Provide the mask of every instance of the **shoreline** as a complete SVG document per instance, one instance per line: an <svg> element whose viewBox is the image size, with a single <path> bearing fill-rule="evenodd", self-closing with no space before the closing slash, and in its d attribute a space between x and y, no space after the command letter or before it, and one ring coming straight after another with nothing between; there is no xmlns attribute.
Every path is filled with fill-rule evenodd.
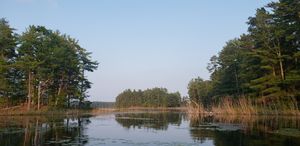
<svg viewBox="0 0 300 146"><path fill-rule="evenodd" d="M61 116L95 116L107 113L126 113L130 112L134 113L139 112L184 112L191 116L199 117L202 116L299 116L300 111L288 112L283 112L279 113L275 111L264 112L254 113L232 112L233 113L225 112L216 112L202 111L198 109L194 109L192 110L187 107L141 107L119 108L105 108L83 109L57 109L45 107L38 111L34 109L32 109L28 111L21 107L22 108L16 108L12 107L14 108L8 108L0 109L0 117L7 116Z"/></svg>
<svg viewBox="0 0 300 146"><path fill-rule="evenodd" d="M173 107L169 108L163 107L140 107L120 108L104 108L84 109L67 109L61 108L63 109L57 109L45 107L40 110L39 111L34 109L28 110L23 107L19 106L15 107L7 108L0 109L0 116L49 116L53 115L72 116L83 116L88 115L93 116L102 114L106 113L125 112L123 113L130 112L151 112L155 111L160 112L170 112L175 111L186 112L188 108L184 107Z"/></svg>

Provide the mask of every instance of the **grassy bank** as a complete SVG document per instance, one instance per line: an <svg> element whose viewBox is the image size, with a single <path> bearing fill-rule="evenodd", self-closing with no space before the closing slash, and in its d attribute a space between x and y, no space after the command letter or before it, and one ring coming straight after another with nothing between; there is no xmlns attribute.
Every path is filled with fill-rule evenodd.
<svg viewBox="0 0 300 146"><path fill-rule="evenodd" d="M128 108L117 108L118 111L138 110L155 110L164 111L179 110L186 110L186 107L130 107Z"/></svg>
<svg viewBox="0 0 300 146"><path fill-rule="evenodd" d="M0 109L0 116L22 116L24 115L29 116L48 115L46 116L53 115L66 115L77 116L90 115L94 115L109 112L113 111L113 109L73 109L61 108L47 107L43 107L39 110L37 110L33 107L31 110L27 110L27 108L23 106L14 106L16 107L4 108Z"/></svg>
<svg viewBox="0 0 300 146"><path fill-rule="evenodd" d="M161 112L186 112L186 107L130 107L128 108L116 108L115 107L114 112L123 113L144 113Z"/></svg>
<svg viewBox="0 0 300 146"><path fill-rule="evenodd" d="M30 110L26 110L28 109L24 106L14 106L16 107L4 108L0 109L0 116L19 116L28 115L28 116L35 115L72 115L76 116L87 115L97 115L105 113L122 112L135 112L140 111L144 112L157 111L186 111L186 107L140 107L120 108L105 108L85 109L73 109L44 107L37 111L34 107Z"/></svg>
<svg viewBox="0 0 300 146"><path fill-rule="evenodd" d="M267 101L250 100L252 99L243 98L236 100L232 100L228 98L226 98L217 104L215 104L208 108L204 108L203 104L199 104L194 102L190 102L187 106L187 112L190 114L198 114L223 115L293 115L295 116L300 115L300 112L296 101L292 98L287 98L283 100L274 100L266 102Z"/></svg>

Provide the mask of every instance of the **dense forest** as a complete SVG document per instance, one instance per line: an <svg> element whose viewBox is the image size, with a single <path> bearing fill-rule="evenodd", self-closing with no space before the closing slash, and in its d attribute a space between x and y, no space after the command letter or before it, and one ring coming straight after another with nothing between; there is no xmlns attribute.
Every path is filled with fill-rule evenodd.
<svg viewBox="0 0 300 146"><path fill-rule="evenodd" d="M15 29L11 28L7 20L3 18L0 21L0 107L6 107L18 105L26 105L28 109L33 107L39 109L43 105L58 107L65 107L69 105L70 101L74 99L82 103L87 96L86 92L91 86L91 82L86 78L85 74L86 70L91 72L97 69L98 63L91 60L91 53L87 51L79 45L77 40L65 34L45 28L44 26L37 26L31 25L21 34L15 33Z"/></svg>
<svg viewBox="0 0 300 146"><path fill-rule="evenodd" d="M244 34L237 38L228 41L221 51L216 55L212 56L207 68L211 74L210 80L204 80L199 77L191 80L188 86L188 92L190 99L207 107L220 102L225 98L229 98L233 100L244 98L263 102L267 104L276 100L287 100L300 101L300 0L280 0L277 2L272 2L263 7L256 10L256 15L248 18L248 33Z"/></svg>
<svg viewBox="0 0 300 146"><path fill-rule="evenodd" d="M163 88L153 88L151 89L147 89L143 91L141 90L133 90L128 89L119 94L116 98L116 101L115 106L119 108L138 107L176 107L180 106L181 100L181 96L179 92L171 93L168 92L167 89Z"/></svg>

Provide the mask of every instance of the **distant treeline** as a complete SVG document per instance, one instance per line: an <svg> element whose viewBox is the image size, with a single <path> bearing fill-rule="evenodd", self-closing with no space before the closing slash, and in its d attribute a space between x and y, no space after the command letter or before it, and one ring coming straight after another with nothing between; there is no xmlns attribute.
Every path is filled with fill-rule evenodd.
<svg viewBox="0 0 300 146"><path fill-rule="evenodd" d="M113 108L115 104L114 102L91 102L91 103L90 107L93 108Z"/></svg>
<svg viewBox="0 0 300 146"><path fill-rule="evenodd" d="M152 89L148 89L143 91L141 90L132 90L128 89L119 94L116 98L116 101L115 106L120 108L135 107L176 107L180 106L181 100L181 96L179 92L173 93L168 93L167 89L163 88L154 88Z"/></svg>
<svg viewBox="0 0 300 146"><path fill-rule="evenodd" d="M211 74L210 80L204 80L200 78L196 78L191 80L188 86L188 91L190 99L207 107L213 103L218 104L224 97L228 97L234 100L241 98L248 98L268 104L275 100L287 100L296 99L299 103L300 97L300 4L299 0L280 0L277 2L272 2L264 7L257 9L255 16L249 17L248 26L248 32L235 39L228 41L219 54L212 56L207 68Z"/></svg>
<svg viewBox="0 0 300 146"><path fill-rule="evenodd" d="M43 26L37 26L31 25L21 34L15 34L14 29L9 26L8 21L4 19L0 19L0 107L6 107L23 104L27 105L28 110L33 104L38 109L43 105L49 105L57 107L66 107L71 100L78 100L80 103L87 97L86 90L91 87L91 82L89 82L85 75L86 70L87 71L93 72L97 67L98 63L91 60L90 53L88 52L78 44L78 40L59 32L48 29Z"/></svg>

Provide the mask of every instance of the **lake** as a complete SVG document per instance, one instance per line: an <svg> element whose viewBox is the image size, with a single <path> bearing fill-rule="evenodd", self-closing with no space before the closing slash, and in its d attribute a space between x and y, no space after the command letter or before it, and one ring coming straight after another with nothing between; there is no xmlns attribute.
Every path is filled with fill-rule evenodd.
<svg viewBox="0 0 300 146"><path fill-rule="evenodd" d="M240 116L219 116L193 117L189 116L183 112L174 112L141 111L135 112L112 113L95 116L68 117L64 116L4 116L0 117L0 146L39 146L43 145L56 146L95 146L99 145L126 146L152 146L156 145L161 146L184 146L188 145L219 146L256 146L260 145L265 146L300 146L300 120L296 117L266 117L248 116L244 117Z"/></svg>

